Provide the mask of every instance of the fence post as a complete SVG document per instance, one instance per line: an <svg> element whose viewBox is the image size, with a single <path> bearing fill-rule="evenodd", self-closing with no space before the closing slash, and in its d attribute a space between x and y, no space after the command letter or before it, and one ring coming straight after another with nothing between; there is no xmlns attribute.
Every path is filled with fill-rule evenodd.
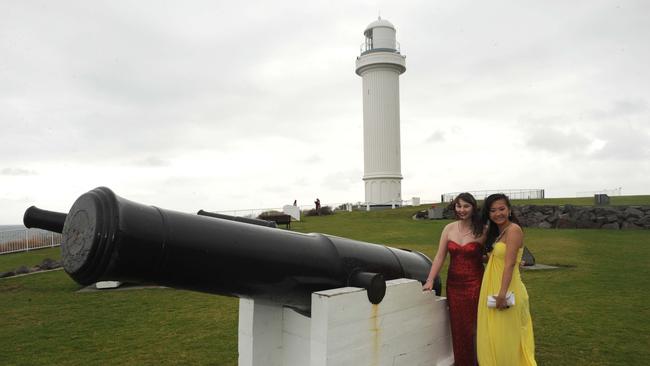
<svg viewBox="0 0 650 366"><path fill-rule="evenodd" d="M26 248L27 253L29 250L29 233L28 229L26 230L25 231Z"/></svg>
<svg viewBox="0 0 650 366"><path fill-rule="evenodd" d="M51 237L51 247L54 247L54 233L52 232L50 233Z"/></svg>

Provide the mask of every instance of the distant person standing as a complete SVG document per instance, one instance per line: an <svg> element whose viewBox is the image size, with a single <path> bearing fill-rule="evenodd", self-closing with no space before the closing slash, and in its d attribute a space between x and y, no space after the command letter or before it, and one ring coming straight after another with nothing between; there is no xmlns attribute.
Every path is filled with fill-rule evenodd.
<svg viewBox="0 0 650 366"><path fill-rule="evenodd" d="M297 200L294 200L293 205L294 206L298 207L297 206Z"/></svg>
<svg viewBox="0 0 650 366"><path fill-rule="evenodd" d="M318 198L314 201L317 215L320 215L321 203L319 198Z"/></svg>

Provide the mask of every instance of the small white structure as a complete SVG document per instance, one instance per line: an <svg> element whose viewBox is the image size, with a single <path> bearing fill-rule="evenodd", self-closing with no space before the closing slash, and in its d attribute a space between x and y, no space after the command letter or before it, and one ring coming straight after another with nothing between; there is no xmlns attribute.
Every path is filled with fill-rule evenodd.
<svg viewBox="0 0 650 366"><path fill-rule="evenodd" d="M360 55L356 60L356 73L362 78L364 135L364 163L365 201L372 205L382 205L401 204L401 182L403 178L401 172L399 82L399 76L406 71L405 56L401 55L396 39L396 31L394 26L386 20L380 18L370 24L364 31L365 39Z"/></svg>
<svg viewBox="0 0 650 366"><path fill-rule="evenodd" d="M292 205L284 205L283 208L283 213L290 215L291 217L297 221L300 221L300 208L296 206Z"/></svg>
<svg viewBox="0 0 650 366"><path fill-rule="evenodd" d="M121 286L122 282L118 281L100 281L95 283L95 288L98 289L113 289L117 288Z"/></svg>
<svg viewBox="0 0 650 366"><path fill-rule="evenodd" d="M422 292L420 281L405 279L387 281L386 295L380 304L374 305L368 301L366 290L353 287L348 287L312 293L311 318L278 304L266 303L248 299L240 299L239 314L239 366L371 366L453 365L453 356L446 298L437 297L431 292Z"/></svg>

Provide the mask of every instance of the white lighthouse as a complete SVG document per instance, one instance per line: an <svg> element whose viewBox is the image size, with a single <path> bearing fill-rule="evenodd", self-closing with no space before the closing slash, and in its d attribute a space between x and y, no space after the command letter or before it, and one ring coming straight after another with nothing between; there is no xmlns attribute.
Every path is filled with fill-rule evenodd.
<svg viewBox="0 0 650 366"><path fill-rule="evenodd" d="M373 206L401 204L401 179L400 126L399 86L399 75L406 71L405 56L401 55L397 41L395 27L388 21L380 18L367 26L364 32L365 41L361 48L361 52L356 61L356 73L362 77L364 137L364 165L365 201Z"/></svg>

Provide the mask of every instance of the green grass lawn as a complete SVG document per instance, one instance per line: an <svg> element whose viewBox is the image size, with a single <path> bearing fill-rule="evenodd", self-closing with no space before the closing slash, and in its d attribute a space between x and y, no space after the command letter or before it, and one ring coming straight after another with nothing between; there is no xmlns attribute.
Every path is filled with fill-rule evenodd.
<svg viewBox="0 0 650 366"><path fill-rule="evenodd" d="M34 250L18 254L6 254L0 256L0 272L10 271L22 266L32 267L41 263L44 259L48 258L57 260L60 259L60 249L57 247L51 248Z"/></svg>
<svg viewBox="0 0 650 366"><path fill-rule="evenodd" d="M62 270L33 275L0 280L0 345L0 365L56 364L61 365L96 364L159 365L192 364L237 365L237 299L170 289L159 289L82 293L76 292L79 287ZM559 265L560 269L544 271L524 271L523 278L529 292L535 332L537 357L539 365L642 365L650 358L650 307L646 301L650 271L650 231L563 230L525 229L525 242L540 263ZM325 217L307 217L301 222L291 224L294 231L319 232L421 251L433 258L441 229L449 221L417 221L410 219L418 208L403 208L385 211L340 213ZM44 251L0 256L0 271L24 264L38 264L46 255L58 260L57 248Z"/></svg>

